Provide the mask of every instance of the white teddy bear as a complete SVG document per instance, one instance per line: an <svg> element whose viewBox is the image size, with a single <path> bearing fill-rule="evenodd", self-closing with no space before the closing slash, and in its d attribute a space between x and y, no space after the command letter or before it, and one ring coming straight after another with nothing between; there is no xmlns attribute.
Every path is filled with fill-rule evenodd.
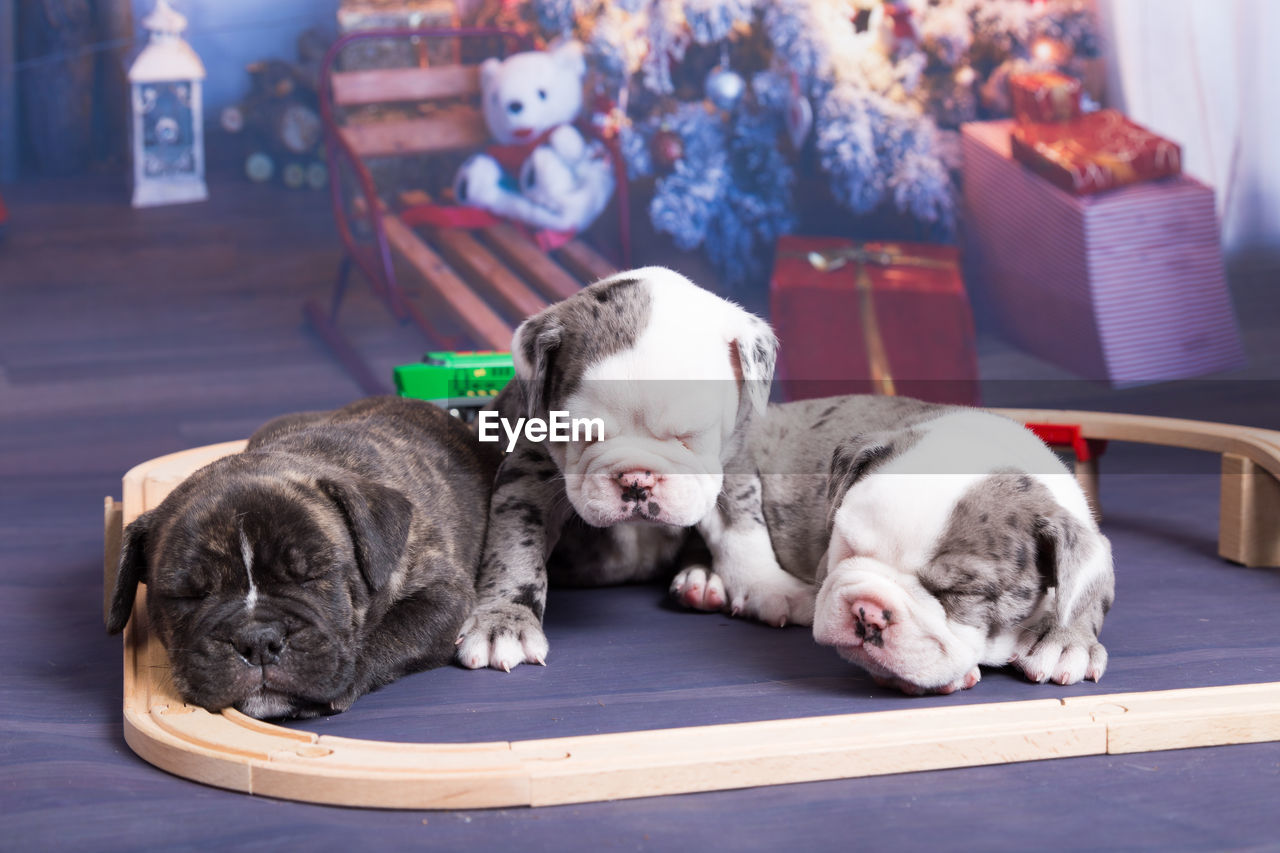
<svg viewBox="0 0 1280 853"><path fill-rule="evenodd" d="M568 41L551 50L517 53L503 60L488 59L480 67L483 108L487 125L497 144L465 161L454 180L456 200L538 228L559 231L582 231L603 211L614 190L613 166L601 142L586 140L573 124L582 109L583 80L586 70L581 44Z"/></svg>

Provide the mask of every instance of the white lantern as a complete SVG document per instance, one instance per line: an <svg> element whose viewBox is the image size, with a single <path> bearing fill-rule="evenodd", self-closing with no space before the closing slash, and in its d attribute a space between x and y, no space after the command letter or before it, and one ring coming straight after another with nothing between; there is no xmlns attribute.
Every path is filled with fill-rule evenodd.
<svg viewBox="0 0 1280 853"><path fill-rule="evenodd" d="M203 63L181 35L186 28L186 19L169 5L168 0L158 0L154 9L143 21L143 27L151 33L148 42L133 63L128 74L131 88L133 173L133 206L139 207L204 200L207 196L203 143L202 82L206 75Z"/></svg>

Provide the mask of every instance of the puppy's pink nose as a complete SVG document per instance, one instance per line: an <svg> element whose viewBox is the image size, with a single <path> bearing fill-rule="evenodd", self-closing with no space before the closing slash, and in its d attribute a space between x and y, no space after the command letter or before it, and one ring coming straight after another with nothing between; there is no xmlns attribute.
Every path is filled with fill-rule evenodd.
<svg viewBox="0 0 1280 853"><path fill-rule="evenodd" d="M652 471L644 469L634 469L617 475L620 491L620 497L624 503L634 503L638 505L649 500L650 494L658 482Z"/></svg>
<svg viewBox="0 0 1280 853"><path fill-rule="evenodd" d="M878 600L872 597L864 596L853 600L848 604L856 635L865 643L883 648L884 642L882 632L893 624L894 616L893 611Z"/></svg>
<svg viewBox="0 0 1280 853"><path fill-rule="evenodd" d="M635 469L618 474L618 478L623 489L632 488L637 488L645 490L651 490L657 484L657 479L652 471L643 469Z"/></svg>

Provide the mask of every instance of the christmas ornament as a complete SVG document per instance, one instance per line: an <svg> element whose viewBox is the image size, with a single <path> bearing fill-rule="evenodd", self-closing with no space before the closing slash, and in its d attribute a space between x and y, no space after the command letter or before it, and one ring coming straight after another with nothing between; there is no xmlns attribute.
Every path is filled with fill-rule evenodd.
<svg viewBox="0 0 1280 853"><path fill-rule="evenodd" d="M705 88L707 96L716 107L727 112L732 112L740 100L745 90L745 83L742 77L731 69L717 67L708 75Z"/></svg>
<svg viewBox="0 0 1280 853"><path fill-rule="evenodd" d="M708 74L705 84L705 95L718 108L727 112L732 112L740 101L745 91L746 85L743 77L729 67L727 48L722 51L721 62Z"/></svg>
<svg viewBox="0 0 1280 853"><path fill-rule="evenodd" d="M663 173L671 171L684 155L684 145L681 136L670 128L664 127L654 133L651 142L651 154L654 162Z"/></svg>

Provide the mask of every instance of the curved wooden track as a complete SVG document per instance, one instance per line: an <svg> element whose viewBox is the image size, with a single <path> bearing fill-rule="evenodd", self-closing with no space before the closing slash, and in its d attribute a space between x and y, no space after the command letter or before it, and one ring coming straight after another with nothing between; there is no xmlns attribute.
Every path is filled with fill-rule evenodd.
<svg viewBox="0 0 1280 853"><path fill-rule="evenodd" d="M1096 754L1133 752L1280 740L1280 683L1259 684L831 716L539 740L459 744L414 744L372 741L317 735L257 721L231 709L215 715L181 702L171 684L166 650L149 631L142 587L124 638L124 734L129 746L146 761L182 777L246 793L335 805L392 808L462 808L551 805ZM1052 410L1006 410L1002 413L1025 422L1079 424L1085 437L1190 448L1223 455L1222 545L1224 556L1252 565L1280 565L1280 431L1153 417ZM229 442L172 454L137 465L124 477L122 505L106 499L107 573L113 573L121 526L160 502L188 473L220 456L239 451L245 442Z"/></svg>

